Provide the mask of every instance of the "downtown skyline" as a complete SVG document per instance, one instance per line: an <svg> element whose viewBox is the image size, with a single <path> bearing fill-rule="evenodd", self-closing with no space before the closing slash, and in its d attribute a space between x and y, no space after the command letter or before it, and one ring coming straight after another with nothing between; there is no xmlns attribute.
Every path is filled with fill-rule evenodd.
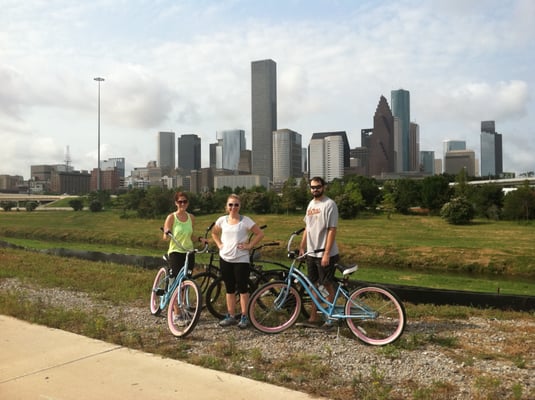
<svg viewBox="0 0 535 400"><path fill-rule="evenodd" d="M202 167L208 166L209 144L215 142L217 130L244 129L247 146L251 150L251 61L272 58L277 64L277 128L298 131L307 146L314 132L346 131L351 149L360 145L360 130L372 127L374 112L381 94L390 101L390 91L402 88L411 92L411 119L420 125L420 149L435 151L435 157L441 159L443 140L464 140L469 148L480 154L480 122L486 120L496 120L496 131L503 135L503 170L518 173L535 170L533 133L535 128L534 28L530 22L535 13L534 2L520 1L454 2L429 1L424 4L412 1L352 2L291 1L259 5L255 2L161 2L156 5L135 1L129 7L113 1L86 2L7 2L0 18L0 74L5 78L0 103L0 139L2 152L0 174L29 176L30 165L62 163L68 145L74 168L89 171L97 165L97 88L93 78L102 75L101 98L101 159L125 157L127 172L157 158L156 138L159 131L199 135L202 142Z"/></svg>

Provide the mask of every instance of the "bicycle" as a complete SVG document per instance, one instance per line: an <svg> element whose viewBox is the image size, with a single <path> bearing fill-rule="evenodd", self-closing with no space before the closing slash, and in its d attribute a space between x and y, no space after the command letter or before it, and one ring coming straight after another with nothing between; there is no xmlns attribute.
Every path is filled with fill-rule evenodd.
<svg viewBox="0 0 535 400"><path fill-rule="evenodd" d="M218 266L214 262L215 258L218 253L217 249L210 247L205 251L210 254L210 256L208 264L197 264L194 269L191 279L195 281L198 285L200 290L203 297L206 295L207 290L213 282L220 276L220 272ZM204 238L206 239L209 232L212 228L216 222L214 222L205 230ZM205 306L206 302L203 302L203 307ZM197 271L201 270L201 272Z"/></svg>
<svg viewBox="0 0 535 400"><path fill-rule="evenodd" d="M248 289L249 293L253 293L256 288L261 284L275 280L280 280L284 278L288 272L288 267L282 264L273 261L257 260L257 256L261 248L271 246L278 246L280 242L267 242L252 249L250 255ZM206 307L213 316L218 319L224 319L227 313L226 295L223 279L220 275L210 286L206 293ZM236 301L239 305L239 293L236 293ZM268 264L271 268L265 268ZM237 318L241 315L236 315Z"/></svg>
<svg viewBox="0 0 535 400"><path fill-rule="evenodd" d="M202 307L202 296L199 287L195 281L191 279L191 271L188 264L189 255L191 252L200 253L206 252L208 245L205 241L204 249L196 249L188 251L182 247L169 230L166 234L178 247L183 249L186 253L185 261L183 266L176 277L170 277L170 270L169 261L167 254L163 256L164 260L168 263L168 267L162 267L157 273L153 283L150 299L150 310L153 315L159 315L167 306L167 322L170 332L175 336L180 337L184 337L193 331L199 319Z"/></svg>
<svg viewBox="0 0 535 400"><path fill-rule="evenodd" d="M331 303L300 269L307 255L321 252L325 249L320 249L308 252L300 256L298 251L291 251L291 244L293 239L305 230L301 229L292 233L287 245L288 255L292 260L288 275L284 280L268 283L258 288L251 296L248 307L248 314L251 324L258 330L264 333L272 334L279 333L291 327L297 320L301 312L303 302L302 295L298 289L300 285L315 304L319 312L323 314L326 321L345 321L349 329L358 339L367 344L374 345L387 345L398 339L404 331L406 320L405 308L396 295L388 289L377 285L361 287L350 291L346 288L349 276L357 270L357 266L344 266L338 263L336 268L342 272L343 279L338 281L333 301Z"/></svg>

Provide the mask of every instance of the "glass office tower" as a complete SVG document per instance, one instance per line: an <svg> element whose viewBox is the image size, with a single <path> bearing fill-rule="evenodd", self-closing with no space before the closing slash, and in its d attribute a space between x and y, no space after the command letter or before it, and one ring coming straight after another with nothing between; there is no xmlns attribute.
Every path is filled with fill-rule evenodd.
<svg viewBox="0 0 535 400"><path fill-rule="evenodd" d="M252 132L252 174L265 176L272 180L273 176L273 133L277 128L277 101L276 78L276 64L272 59L251 62L251 102Z"/></svg>

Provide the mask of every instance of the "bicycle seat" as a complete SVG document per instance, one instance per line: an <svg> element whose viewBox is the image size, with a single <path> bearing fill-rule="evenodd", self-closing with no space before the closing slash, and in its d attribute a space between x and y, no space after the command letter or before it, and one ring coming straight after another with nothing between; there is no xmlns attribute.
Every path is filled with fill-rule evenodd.
<svg viewBox="0 0 535 400"><path fill-rule="evenodd" d="M340 271L341 271L343 276L345 276L349 275L358 270L358 265L356 264L354 264L350 266L345 266L340 264L336 264L336 268Z"/></svg>

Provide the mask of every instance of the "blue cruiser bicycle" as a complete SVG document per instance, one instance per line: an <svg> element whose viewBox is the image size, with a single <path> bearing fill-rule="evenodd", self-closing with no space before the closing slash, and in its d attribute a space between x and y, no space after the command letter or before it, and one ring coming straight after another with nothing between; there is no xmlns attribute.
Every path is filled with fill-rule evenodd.
<svg viewBox="0 0 535 400"><path fill-rule="evenodd" d="M195 249L191 251L186 251L185 263L175 278L171 277L169 273L170 269L169 265L159 269L154 280L151 292L150 301L150 310L153 315L158 315L167 308L167 322L170 332L177 337L184 337L192 332L199 320L202 309L202 293L197 283L191 278L191 272L194 266L188 266L189 253L194 252L199 254L207 251L208 245L206 241L203 249ZM171 238L179 248L183 248L170 231L165 234ZM168 263L167 254L162 257Z"/></svg>
<svg viewBox="0 0 535 400"><path fill-rule="evenodd" d="M288 256L293 260L287 276L284 280L270 282L260 287L251 295L248 307L248 313L251 324L259 331L270 334L280 333L294 325L302 311L304 304L304 294L308 294L307 301L313 301L318 309L323 315L326 321L335 322L345 321L349 329L358 339L367 344L380 346L390 344L399 338L404 330L406 322L406 313L403 305L394 293L388 289L377 285L361 287L351 291L347 289L348 276L357 270L356 265L347 267L338 264L337 268L342 272L343 279L338 280L333 301L331 303L300 269L307 255L322 252L323 248L299 256L299 251L291 251L292 240L305 230L301 229L292 233L288 242Z"/></svg>

